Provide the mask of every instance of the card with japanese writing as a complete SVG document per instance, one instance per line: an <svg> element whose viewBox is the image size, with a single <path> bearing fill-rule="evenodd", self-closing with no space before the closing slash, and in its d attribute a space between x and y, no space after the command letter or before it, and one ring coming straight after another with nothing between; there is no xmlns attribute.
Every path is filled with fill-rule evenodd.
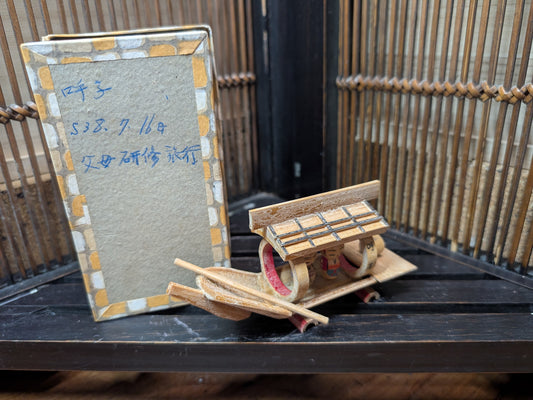
<svg viewBox="0 0 533 400"><path fill-rule="evenodd" d="M222 164L215 111L217 94L210 28L202 26L75 36L63 35L46 37L42 42L22 44L21 49L61 194L63 199L94 319L98 321L180 305L164 293L170 280L193 286L194 275L174 266L172 261L178 257L202 266L230 266L229 238Z"/></svg>

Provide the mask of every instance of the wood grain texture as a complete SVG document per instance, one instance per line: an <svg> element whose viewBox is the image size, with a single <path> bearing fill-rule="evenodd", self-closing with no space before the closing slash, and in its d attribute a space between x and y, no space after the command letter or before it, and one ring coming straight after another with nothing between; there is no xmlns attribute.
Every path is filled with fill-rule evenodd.
<svg viewBox="0 0 533 400"><path fill-rule="evenodd" d="M249 215L250 221L249 227L251 231L256 231L269 225L310 214L319 211L325 211L340 207L344 205L351 204L365 200L372 200L378 197L379 193L379 181L372 181L350 187L310 196L302 199L293 200L270 206L263 207L250 211Z"/></svg>

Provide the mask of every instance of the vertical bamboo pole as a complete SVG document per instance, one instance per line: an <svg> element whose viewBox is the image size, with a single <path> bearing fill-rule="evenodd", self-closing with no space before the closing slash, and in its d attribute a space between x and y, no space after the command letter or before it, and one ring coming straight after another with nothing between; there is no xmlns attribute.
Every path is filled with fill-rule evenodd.
<svg viewBox="0 0 533 400"><path fill-rule="evenodd" d="M400 93L397 94L394 110L394 120L393 125L394 129L390 163L390 171L388 179L389 185L389 195L387 199L387 219L391 225L399 216L396 214L393 206L397 200L395 195L396 183L396 176L398 153L398 144L400 121L400 111L402 98ZM397 75L401 77L403 74L404 54L407 26L406 22L407 8L408 0L403 0L401 3L400 20L398 40L399 42L398 55L396 59L397 67Z"/></svg>
<svg viewBox="0 0 533 400"><path fill-rule="evenodd" d="M421 145L417 150L420 111L421 94L416 94L414 108L413 117L411 121L412 128L410 141L411 145L408 151L408 156L406 170L405 198L403 211L404 217L403 223L407 230L410 225L410 217L412 208L411 195L413 186L419 187L416 179L417 171L415 168L415 162L417 158L417 151L423 167L426 148L427 134L427 126L422 131ZM419 40L416 74L415 79L419 81L423 80L423 73L425 57L425 50L427 26L428 8L428 3L423 1L422 6L418 42ZM415 214L415 222L412 227L415 236L418 230L418 217L420 213L421 193L420 189L413 194L415 207L413 207ZM423 174L419 177L420 183L423 178ZM434 46L430 46L433 48L433 57L429 57L434 59ZM422 167L419 172L423 171ZM434 3L434 7L438 4ZM432 64L431 69L434 69Z"/></svg>
<svg viewBox="0 0 533 400"><path fill-rule="evenodd" d="M360 183L364 181L367 156L365 138L365 125L366 103L366 90L359 90L357 99L359 110L359 114L357 119L358 125L358 131L359 141L357 149L357 158L356 163L357 167L356 172L356 183ZM360 54L359 61L360 61L359 70L361 75L365 76L368 71L367 56L367 41L368 29L367 25L368 13L367 0L362 0L361 11L361 25L359 50ZM351 118L355 118L354 114Z"/></svg>
<svg viewBox="0 0 533 400"><path fill-rule="evenodd" d="M345 87L343 99L343 108L348 109L348 103L350 108L350 112L345 111L343 115L346 131L343 131L344 142L348 138L348 143L343 145L343 153L346 154L346 147L348 147L348 156L347 161L345 161L347 169L344 184L346 186L354 183L354 173L358 161L354 160L357 130L357 124L356 113L358 97L356 90L350 90ZM360 27L359 21L361 17L360 0L353 1L353 9L351 13L352 20L351 35L351 64L348 57L349 27L349 20L345 19L344 24L344 33L343 35L345 43L344 48L345 52L343 56L343 78L347 80L349 73L353 78L359 73L360 69L359 61ZM348 11L349 7L346 5L345 13L347 18L350 14ZM347 131L349 128L349 135Z"/></svg>
<svg viewBox="0 0 533 400"><path fill-rule="evenodd" d="M376 2L376 8L378 8L377 13L379 14L378 19L376 22L379 27L376 48L377 54L376 74L381 80L385 74L386 40L388 30L388 26L387 22L388 18L387 2ZM382 142L382 131L381 127L383 100L383 91L378 91L376 95L376 115L374 120L376 125L376 130L372 169L373 173L371 179L380 179L381 172L380 169L383 162L381 155L383 150L381 142ZM382 204L383 192L378 199L378 205Z"/></svg>
<svg viewBox="0 0 533 400"><path fill-rule="evenodd" d="M383 144L383 148L381 156L380 184L381 186L379 200L380 204L379 208L382 214L390 215L390 208L386 206L388 197L388 176L390 176L389 169L389 145L390 125L392 101L394 97L392 93L388 93L384 95L386 99L385 106L385 119ZM395 52L396 46L396 31L397 11L398 5L396 0L393 0L390 6L391 12L387 25L389 26L389 32L387 56L387 71L384 79L391 79L394 73L395 66L401 63L396 62Z"/></svg>
<svg viewBox="0 0 533 400"><path fill-rule="evenodd" d="M70 14L72 19L74 30L75 33L79 33L81 32L78 14L77 11L76 4L74 0L69 0L69 2Z"/></svg>
<svg viewBox="0 0 533 400"><path fill-rule="evenodd" d="M475 160L472 183L470 187L470 194L467 206L467 218L463 243L463 249L465 253L469 252L471 237L476 211L476 205L478 192L481 179L483 160L492 101L486 101L483 105L481 124L478 135ZM492 44L489 66L488 77L488 84L493 85L496 72L500 48L501 38L506 6L506 0L500 0L498 4L496 15L495 28L493 31ZM498 146L495 137L494 148ZM511 38L511 47L513 47L513 43L514 38ZM473 254L476 259L478 254ZM484 205L488 209L488 204ZM459 224L460 220L456 222Z"/></svg>
<svg viewBox="0 0 533 400"><path fill-rule="evenodd" d="M433 191L435 178L435 169L439 132L442 97L439 96L436 101L435 113L432 115L433 98L428 96L426 101L423 122L423 127L424 137L422 141L421 150L425 149L426 136L430 134L429 124L431 117L434 121L434 125L431 131L431 138L429 146L429 158L426 166L425 157L425 152L421 154L417 168L419 176L415 193L420 193L420 198L425 200L425 201L415 205L415 210L419 208L420 212L415 219L414 224L416 230L420 227L421 233L421 237L425 239L428 229L429 216L431 208L431 199ZM448 45L450 38L451 22L453 1L448 1L444 18L443 33L440 62L438 79L440 83L444 80L448 56ZM430 42L430 49L427 80L431 82L434 80L435 72L435 53L438 36L439 20L441 4L440 0L434 3L431 35ZM443 154L447 154L447 146L440 149ZM427 173L423 172L427 169Z"/></svg>
<svg viewBox="0 0 533 400"><path fill-rule="evenodd" d="M248 166L251 162L248 157L248 151L249 147L244 128L242 115L243 111L243 89L239 82L234 80L233 72L242 70L239 58L239 38L237 34L237 24L235 12L235 7L229 6L225 6L226 18L226 24L225 28L229 33L229 51L228 55L229 61L229 71L233 73L226 75L235 86L227 91L232 94L232 101L228 104L230 112L235 128L234 133L236 137L238 157L238 163L236 172L239 176L238 194L246 191L249 185L249 171Z"/></svg>
<svg viewBox="0 0 533 400"><path fill-rule="evenodd" d="M69 33L69 30L66 17L65 6L63 0L58 0L58 7L60 14L61 23L62 27L62 33L67 34L65 33Z"/></svg>
<svg viewBox="0 0 533 400"><path fill-rule="evenodd" d="M255 186L259 185L259 165L258 142L257 124L256 95L256 87L254 81L250 86L250 96L249 100L251 112L250 117L252 141L251 143L253 164L252 166L254 173L254 178ZM247 44L246 48L248 60L247 61L247 66L249 71L255 71L254 60L253 34L252 15L252 9L250 1L247 0L245 9L246 31L245 35Z"/></svg>
<svg viewBox="0 0 533 400"><path fill-rule="evenodd" d="M102 6L101 0L96 0L95 4L96 8L97 15L98 29L101 31L105 31L106 29L105 19Z"/></svg>
<svg viewBox="0 0 533 400"><path fill-rule="evenodd" d="M396 229L400 229L403 221L403 217L404 189L405 191L404 183L406 164L407 141L408 127L411 111L410 102L411 94L407 93L403 100L405 108L403 112L401 143L399 150L399 156L398 165L396 170L397 182L395 193L396 203L396 214L395 225ZM406 75L411 76L413 68L415 43L416 35L415 35L418 17L418 0L413 0L411 4L409 25L410 29L409 38L409 46L407 56L407 62ZM404 225L404 229L407 229L407 225Z"/></svg>
<svg viewBox="0 0 533 400"><path fill-rule="evenodd" d="M348 161L346 154L347 143L346 142L348 128L347 124L348 112L347 104L348 100L348 92L346 88L340 88L338 92L338 108L337 123L338 127L337 140L337 178L336 187L346 186L346 181L351 171L351 165L347 165ZM340 15L339 40L338 79L346 77L347 64L348 28L348 24L347 19L349 18L348 7L348 0L340 0ZM353 145L349 143L352 146L350 151L353 153Z"/></svg>
<svg viewBox="0 0 533 400"><path fill-rule="evenodd" d="M362 134L365 136L365 156L366 160L363 181L370 181L373 174L374 156L374 148L378 148L379 140L376 144L373 140L373 122L374 104L375 98L373 90L365 91L367 94L367 105L365 108L365 114L364 118L368 120L367 127L367 132ZM378 28L378 4L377 0L372 0L369 12L370 20L370 32L368 42L368 58L369 58L366 76L376 77L376 62L377 40L376 36Z"/></svg>
<svg viewBox="0 0 533 400"><path fill-rule="evenodd" d="M85 20L86 30L86 31L91 32L95 31L94 30L92 19L89 6L89 2L88 0L84 0L82 4L82 12Z"/></svg>
<svg viewBox="0 0 533 400"><path fill-rule="evenodd" d="M50 15L48 7L48 4L46 0L40 0L40 5L44 20L45 24L46 33L47 35L52 33L53 31Z"/></svg>

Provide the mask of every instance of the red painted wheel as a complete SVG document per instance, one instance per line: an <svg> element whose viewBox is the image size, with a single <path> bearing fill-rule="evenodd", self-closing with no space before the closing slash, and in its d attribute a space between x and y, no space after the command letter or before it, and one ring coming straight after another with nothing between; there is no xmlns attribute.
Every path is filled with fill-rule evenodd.
<svg viewBox="0 0 533 400"><path fill-rule="evenodd" d="M307 266L306 262L289 262L292 276L292 288L289 288L281 279L276 269L273 257L273 248L264 238L259 245L259 255L261 262L261 267L265 283L272 289L274 295L287 301L293 302L303 298L309 287L309 278Z"/></svg>

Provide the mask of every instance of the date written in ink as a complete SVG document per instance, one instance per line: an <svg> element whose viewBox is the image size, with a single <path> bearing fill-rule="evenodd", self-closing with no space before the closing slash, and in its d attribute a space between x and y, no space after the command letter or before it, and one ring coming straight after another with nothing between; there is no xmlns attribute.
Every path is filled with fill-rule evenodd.
<svg viewBox="0 0 533 400"><path fill-rule="evenodd" d="M119 123L115 118L112 123L108 123L105 118L98 118L93 120L73 122L70 131L70 136L76 136L84 134L101 134L107 132L120 136L128 134L141 135L141 136L155 134L164 135L167 126L163 121L157 120L156 114L153 114L144 116L144 119L139 119L121 118Z"/></svg>

